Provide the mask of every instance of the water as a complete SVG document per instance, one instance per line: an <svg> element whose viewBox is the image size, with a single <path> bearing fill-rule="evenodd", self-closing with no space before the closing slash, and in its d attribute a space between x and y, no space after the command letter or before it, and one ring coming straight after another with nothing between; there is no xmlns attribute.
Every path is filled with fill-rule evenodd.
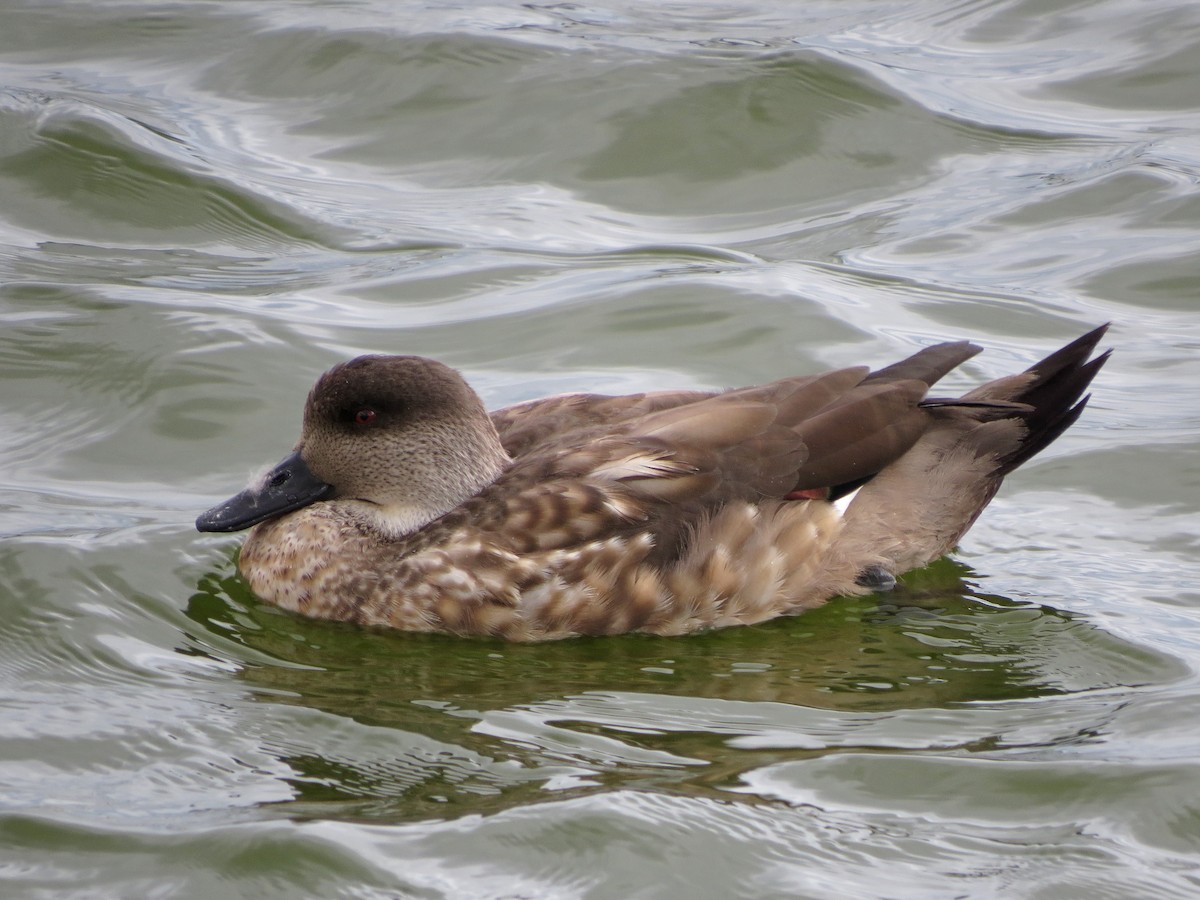
<svg viewBox="0 0 1200 900"><path fill-rule="evenodd" d="M357 2L28 2L0 8L0 784L0 893L13 897L1147 897L1200 894L1200 442L1200 192L1200 8L1186 0L491 5ZM932 340L972 337L989 349L947 382L952 389L1007 372L1107 319L1117 348L1079 425L1011 481L956 553L886 596L838 601L801 618L681 639L631 637L528 646L371 632L300 620L256 603L233 573L235 539L194 534L192 518L291 447L307 387L332 362L365 351L426 353L462 368L492 406L558 391L737 385L835 365L891 361Z"/></svg>

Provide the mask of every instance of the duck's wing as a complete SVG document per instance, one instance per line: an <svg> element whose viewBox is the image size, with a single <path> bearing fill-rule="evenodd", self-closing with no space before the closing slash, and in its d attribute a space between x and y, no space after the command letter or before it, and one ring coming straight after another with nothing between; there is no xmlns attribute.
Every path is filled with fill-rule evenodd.
<svg viewBox="0 0 1200 900"><path fill-rule="evenodd" d="M556 549L611 536L641 532L651 534L663 554L675 552L690 529L727 502L821 496L826 489L869 477L904 454L927 428L931 415L919 405L930 384L916 375L934 379L978 350L970 345L948 345L923 351L923 360L871 374L865 367L836 370L815 376L788 378L765 385L698 397L636 414L629 412L650 397L650 404L662 402L651 394L622 406L618 425L599 435L592 426L548 432L550 439L526 445L511 468L481 496L474 515L494 533L506 533L516 550ZM604 407L604 399L590 399L581 406L591 414ZM566 415L587 422L569 404ZM541 414L554 418L553 407L542 407Z"/></svg>
<svg viewBox="0 0 1200 900"><path fill-rule="evenodd" d="M671 390L624 395L606 395L590 393L570 393L527 401L491 412L490 416L507 452L516 459L549 443L574 438L609 435L653 413L673 409L720 397L760 398L769 401L783 384L790 392L823 376L794 377L770 384L726 392ZM875 383L889 383L912 379L931 386L955 367L982 350L977 345L962 341L942 343L925 348L904 360L869 374L863 381ZM808 400L820 395L810 394Z"/></svg>
<svg viewBox="0 0 1200 900"><path fill-rule="evenodd" d="M688 404L712 397L714 392L676 390L614 396L588 393L572 393L531 400L491 412L490 416L505 449L512 457L517 458L550 442L563 440L567 435L604 434L653 412Z"/></svg>
<svg viewBox="0 0 1200 900"><path fill-rule="evenodd" d="M865 366L835 370L818 375L787 378L766 385L743 388L644 417L636 423L638 435L667 441L676 458L684 459L698 451L715 457L700 469L723 485L716 501L739 497L746 499L779 498L797 492L830 489L867 479L904 454L918 440L931 419L920 403L930 387L952 369L981 351L979 346L964 341L936 344L884 369L868 373ZM640 487L651 492L669 490L667 483L646 479Z"/></svg>

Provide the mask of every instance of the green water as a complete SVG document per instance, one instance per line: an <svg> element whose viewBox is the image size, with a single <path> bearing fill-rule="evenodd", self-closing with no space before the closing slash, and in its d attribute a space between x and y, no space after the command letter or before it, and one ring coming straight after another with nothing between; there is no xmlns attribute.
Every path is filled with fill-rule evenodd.
<svg viewBox="0 0 1200 900"><path fill-rule="evenodd" d="M488 4L370 2L28 2L0 3L0 879L2 897L524 897L1180 898L1200 895L1200 565L1200 10L1190 1ZM492 407L558 391L733 386L836 365L889 362L935 340L973 338L988 349L945 382L949 391L1018 369L1097 323L1112 320L1113 355L1079 424L1010 482L954 554L887 595L838 601L800 618L674 640L636 636L532 646L375 632L304 621L257 603L233 572L236 538L196 535L193 518L292 447L308 386L331 363L365 351L425 353L461 368Z"/></svg>

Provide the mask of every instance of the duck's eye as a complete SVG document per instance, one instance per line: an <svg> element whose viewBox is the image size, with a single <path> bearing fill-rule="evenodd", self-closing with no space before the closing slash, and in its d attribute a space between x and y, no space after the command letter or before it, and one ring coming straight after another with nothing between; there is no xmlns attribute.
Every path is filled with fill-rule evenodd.
<svg viewBox="0 0 1200 900"><path fill-rule="evenodd" d="M373 409L365 408L357 411L354 415L354 422L358 425L368 425L373 423L377 418L377 412Z"/></svg>

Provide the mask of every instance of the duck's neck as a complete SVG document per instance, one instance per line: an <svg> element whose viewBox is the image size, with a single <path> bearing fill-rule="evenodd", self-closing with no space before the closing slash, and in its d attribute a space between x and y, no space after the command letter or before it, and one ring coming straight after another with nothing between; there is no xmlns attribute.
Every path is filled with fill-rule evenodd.
<svg viewBox="0 0 1200 900"><path fill-rule="evenodd" d="M365 524L373 531L390 540L396 540L415 533L454 508L440 509L403 503L381 505L360 501L349 501L347 505L353 504L352 515Z"/></svg>
<svg viewBox="0 0 1200 900"><path fill-rule="evenodd" d="M493 428L487 433L473 434L438 456L437 468L411 484L402 485L394 495L377 502L356 501L355 516L389 539L397 539L414 533L461 505L496 481L513 462L504 450Z"/></svg>

